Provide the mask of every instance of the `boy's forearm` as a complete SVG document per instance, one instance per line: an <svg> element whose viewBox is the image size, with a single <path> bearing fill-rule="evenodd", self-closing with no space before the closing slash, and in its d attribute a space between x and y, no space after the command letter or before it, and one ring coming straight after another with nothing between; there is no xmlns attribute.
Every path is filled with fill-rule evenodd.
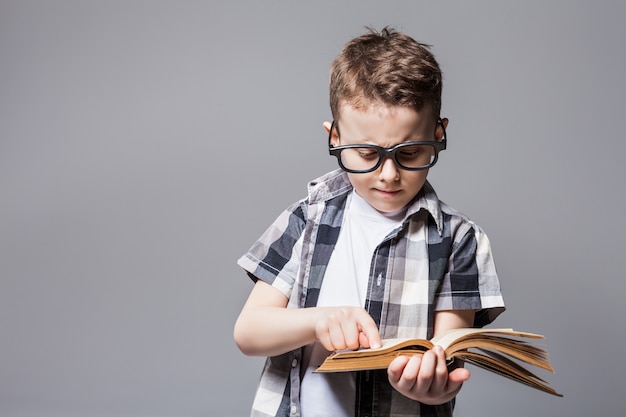
<svg viewBox="0 0 626 417"><path fill-rule="evenodd" d="M252 291L235 325L234 336L237 345L244 354L255 356L276 356L317 341L330 351L339 349L380 346L380 337L377 326L367 311L363 307L343 306L331 307L287 308L288 300L286 296L271 286L259 280Z"/></svg>
<svg viewBox="0 0 626 417"><path fill-rule="evenodd" d="M242 352L247 355L254 356L276 356L316 341L315 326L321 313L321 308L288 309L280 307L263 306L245 310L237 320L234 333L235 341Z"/></svg>

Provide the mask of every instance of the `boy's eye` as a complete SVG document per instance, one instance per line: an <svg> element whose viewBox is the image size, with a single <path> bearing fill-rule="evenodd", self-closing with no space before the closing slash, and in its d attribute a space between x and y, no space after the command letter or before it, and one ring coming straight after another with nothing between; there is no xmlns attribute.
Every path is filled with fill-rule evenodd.
<svg viewBox="0 0 626 417"><path fill-rule="evenodd" d="M411 146L402 148L399 152L399 154L403 157L409 158L418 156L424 151L423 147L422 147L418 145L414 145L416 146Z"/></svg>
<svg viewBox="0 0 626 417"><path fill-rule="evenodd" d="M360 157L367 159L374 158L378 158L378 152L372 149L368 148L358 148L357 151Z"/></svg>

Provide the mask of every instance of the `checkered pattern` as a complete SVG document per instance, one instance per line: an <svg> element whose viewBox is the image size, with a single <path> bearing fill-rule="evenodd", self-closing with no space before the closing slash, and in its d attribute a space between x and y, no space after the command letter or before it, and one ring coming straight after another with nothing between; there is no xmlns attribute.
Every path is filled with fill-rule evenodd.
<svg viewBox="0 0 626 417"><path fill-rule="evenodd" d="M406 337L432 338L434 312L441 310L476 309L475 326L481 327L493 321L504 309L503 302L488 239L481 229L462 214L452 209L438 199L428 181L407 211L405 222L387 236L376 249L371 267L365 307L375 320L383 338ZM237 262L254 279L262 279L289 297L288 309L315 306L326 268L339 234L346 201L352 188L345 172L335 170L309 183L309 195L283 212L246 254ZM256 417L294 417L300 415L299 401L301 348L278 356L267 359L250 415ZM452 416L454 401L438 406L429 406L410 400L390 387L385 370L360 372L357 376L357 395L355 416Z"/></svg>

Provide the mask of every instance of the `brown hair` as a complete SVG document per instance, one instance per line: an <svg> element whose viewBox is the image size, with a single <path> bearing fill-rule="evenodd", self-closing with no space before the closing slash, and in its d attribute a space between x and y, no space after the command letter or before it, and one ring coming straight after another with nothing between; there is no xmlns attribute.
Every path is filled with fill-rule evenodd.
<svg viewBox="0 0 626 417"><path fill-rule="evenodd" d="M440 68L428 45L420 43L412 38L386 26L380 33L368 27L368 33L353 39L346 44L340 54L332 63L330 69L330 104L332 115L335 120L339 119L339 109L342 104L349 104L358 109L364 109L377 102L391 106L411 107L419 111L429 104L435 118L439 117L441 107L442 77Z"/></svg>

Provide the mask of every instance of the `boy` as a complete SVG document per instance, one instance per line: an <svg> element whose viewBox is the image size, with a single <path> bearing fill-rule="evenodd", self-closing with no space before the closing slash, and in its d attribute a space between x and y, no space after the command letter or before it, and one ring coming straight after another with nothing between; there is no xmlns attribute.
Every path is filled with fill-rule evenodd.
<svg viewBox="0 0 626 417"><path fill-rule="evenodd" d="M396 358L387 370L328 374L313 372L331 351L381 346L381 338L408 337L430 338L448 329L486 325L505 309L487 237L477 225L439 200L425 177L446 145L447 119L440 118L442 78L438 63L426 46L399 32L386 28L379 33L372 31L349 41L330 67L330 105L334 121L323 124L329 138L329 152L337 158L340 168L309 183L307 197L288 208L238 262L256 283L235 325L234 339L244 354L268 357L253 405L252 416L451 416L455 397L470 373L460 366L449 371L440 346L420 356Z"/></svg>

